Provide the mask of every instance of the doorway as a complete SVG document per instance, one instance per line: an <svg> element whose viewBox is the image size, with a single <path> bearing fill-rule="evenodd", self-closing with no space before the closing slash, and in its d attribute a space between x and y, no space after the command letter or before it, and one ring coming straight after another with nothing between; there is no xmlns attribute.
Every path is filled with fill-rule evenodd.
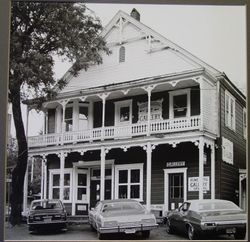
<svg viewBox="0 0 250 242"><path fill-rule="evenodd" d="M186 167L184 168L176 168L164 169L164 204L165 210L173 210L179 207L183 202L187 200L187 169Z"/></svg>

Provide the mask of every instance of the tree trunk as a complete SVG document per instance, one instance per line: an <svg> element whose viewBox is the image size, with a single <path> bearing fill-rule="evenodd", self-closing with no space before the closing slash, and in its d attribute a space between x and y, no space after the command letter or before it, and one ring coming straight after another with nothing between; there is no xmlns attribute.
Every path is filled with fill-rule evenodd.
<svg viewBox="0 0 250 242"><path fill-rule="evenodd" d="M22 214L21 216L23 200L23 190L24 180L27 164L28 153L27 146L27 142L23 123L22 116L21 107L20 92L20 88L15 88L16 90L11 90L11 98L13 115L16 133L16 136L18 144L18 158L16 166L13 170L12 175L12 182L10 200L11 207L10 222L13 226L21 223Z"/></svg>

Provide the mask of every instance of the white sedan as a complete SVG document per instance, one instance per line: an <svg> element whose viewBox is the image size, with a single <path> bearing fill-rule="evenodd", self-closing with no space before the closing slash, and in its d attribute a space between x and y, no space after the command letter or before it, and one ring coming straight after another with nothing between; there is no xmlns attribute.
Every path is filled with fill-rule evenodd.
<svg viewBox="0 0 250 242"><path fill-rule="evenodd" d="M150 235L150 230L157 228L158 224L156 223L156 219L154 215L146 210L138 201L126 199L119 199L115 200L106 200L98 202L95 207L90 210L89 215L89 223L91 227L97 231L99 239L103 239L104 234L113 233L120 233L131 234L140 233L144 238L148 238Z"/></svg>

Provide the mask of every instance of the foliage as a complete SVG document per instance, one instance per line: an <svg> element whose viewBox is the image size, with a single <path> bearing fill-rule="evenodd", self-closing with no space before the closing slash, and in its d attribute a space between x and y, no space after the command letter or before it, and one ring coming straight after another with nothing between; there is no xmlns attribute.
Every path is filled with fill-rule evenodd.
<svg viewBox="0 0 250 242"><path fill-rule="evenodd" d="M24 177L27 165L28 149L27 143L25 135L20 104L21 100L29 98L36 98L39 102L43 101L45 96L49 98L53 97L56 93L55 91L63 87L66 83L65 78L58 81L53 78L54 55L63 56L73 63L70 71L72 75L77 75L81 69L86 69L93 64L100 64L102 60L100 52L110 53L104 40L99 35L102 28L100 21L88 11L84 4L64 3L54 3L28 2L21 2L12 2L12 8L10 54L9 93L9 99L12 104L12 108L18 146L18 162L12 174L11 217L12 226L21 222L21 209ZM55 84L57 88L54 88Z"/></svg>

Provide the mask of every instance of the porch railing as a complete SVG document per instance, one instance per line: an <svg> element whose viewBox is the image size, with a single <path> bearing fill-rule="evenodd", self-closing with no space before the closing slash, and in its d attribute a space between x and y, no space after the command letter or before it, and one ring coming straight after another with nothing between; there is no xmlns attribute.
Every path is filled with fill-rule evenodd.
<svg viewBox="0 0 250 242"><path fill-rule="evenodd" d="M37 147L53 145L58 145L62 144L84 142L100 140L115 139L121 139L130 137L143 136L150 134L159 134L175 132L179 132L193 130L200 128L200 116L191 116L193 117L171 119L159 121L155 121L150 123L150 129L148 133L148 123L138 123L122 126L112 126L101 128L96 128L88 130L83 130L70 132L66 132L58 134L49 134L34 136L28 138L28 143L29 147Z"/></svg>

